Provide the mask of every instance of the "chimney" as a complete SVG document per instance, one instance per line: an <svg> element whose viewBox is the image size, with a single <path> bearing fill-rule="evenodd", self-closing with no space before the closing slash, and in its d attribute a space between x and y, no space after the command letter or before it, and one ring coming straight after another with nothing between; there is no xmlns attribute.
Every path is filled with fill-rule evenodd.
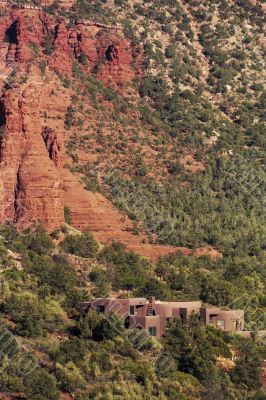
<svg viewBox="0 0 266 400"><path fill-rule="evenodd" d="M148 307L147 314L149 316L155 315L155 297L149 297Z"/></svg>

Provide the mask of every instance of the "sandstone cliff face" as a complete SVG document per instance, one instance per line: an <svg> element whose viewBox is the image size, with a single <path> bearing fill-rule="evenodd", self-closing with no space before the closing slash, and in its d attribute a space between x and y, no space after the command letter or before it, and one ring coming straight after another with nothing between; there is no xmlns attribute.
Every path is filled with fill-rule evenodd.
<svg viewBox="0 0 266 400"><path fill-rule="evenodd" d="M0 149L0 177L1 221L11 220L23 228L31 226L39 219L50 232L64 223L64 206L68 206L72 212L73 225L80 229L88 228L99 242L119 241L125 244L127 248L149 257L153 258L178 250L170 246L152 246L145 235L136 236L131 232L133 225L131 221L120 213L103 195L85 190L78 176L71 173L64 165L72 162L65 152L64 142L66 134L64 124L65 116L73 94L70 88L64 88L61 81L62 76L71 78L73 61L80 62L81 67L87 73L96 68L99 76L104 82L115 85L132 81L139 73L138 67L133 67L133 60L137 64L133 48L120 32L103 30L97 26L80 23L69 29L65 20L56 21L39 10L10 10L9 16L0 17L0 39L1 43L0 64L1 68L0 83L1 96L0 111L1 142ZM46 66L45 77L42 71L41 64ZM179 249L187 254L189 249Z"/></svg>
<svg viewBox="0 0 266 400"><path fill-rule="evenodd" d="M3 184L1 196L2 212L2 220L10 219L24 227L30 226L34 220L40 220L50 229L54 229L62 224L63 220L63 198L61 184L58 172L54 163L47 155L47 150L41 134L40 115L37 107L39 94L36 86L30 85L20 92L19 88L8 90L2 100L4 104L6 121L4 138L3 138L1 150L1 168L0 173Z"/></svg>
<svg viewBox="0 0 266 400"><path fill-rule="evenodd" d="M129 41L125 39L122 33L114 29L104 30L99 27L80 22L74 28L69 26L69 21L62 19L59 21L38 10L25 10L10 10L9 16L1 17L0 40L4 42L5 54L6 59L9 63L18 62L23 65L30 62L38 56L43 56L50 67L64 75L71 76L73 60L83 61L83 69L87 72L97 68L99 77L105 81L113 84L129 82L140 73L139 68L132 66L134 60L136 67L138 64L138 58L135 50Z"/></svg>

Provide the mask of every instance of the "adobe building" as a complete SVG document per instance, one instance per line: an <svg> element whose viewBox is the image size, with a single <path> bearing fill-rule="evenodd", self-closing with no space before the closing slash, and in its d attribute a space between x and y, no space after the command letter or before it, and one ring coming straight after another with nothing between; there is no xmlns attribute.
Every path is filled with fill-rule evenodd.
<svg viewBox="0 0 266 400"><path fill-rule="evenodd" d="M243 331L244 323L244 310L223 310L220 308L212 306L204 307L201 301L189 301L183 302L181 301L171 302L155 300L155 296L149 299L143 298L129 298L125 299L103 298L98 298L90 302L85 302L81 304L81 312L84 313L90 308L106 315L113 313L118 314L125 322L126 328L137 328L147 330L151 336L161 337L165 334L167 323L171 322L174 318L180 318L185 322L190 315L195 314L207 325L212 325L226 332L239 332Z"/></svg>

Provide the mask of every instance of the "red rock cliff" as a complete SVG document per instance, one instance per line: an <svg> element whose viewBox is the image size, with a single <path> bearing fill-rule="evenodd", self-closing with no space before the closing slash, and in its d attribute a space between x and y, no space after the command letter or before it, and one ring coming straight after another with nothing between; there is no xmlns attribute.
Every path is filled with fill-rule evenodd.
<svg viewBox="0 0 266 400"><path fill-rule="evenodd" d="M0 88L1 92L0 113L1 143L0 147L1 221L11 220L23 227L31 226L36 220L40 220L49 231L59 227L64 223L64 205L71 209L74 226L81 229L87 228L92 231L97 240L105 242L114 240L122 242L129 248L149 257L155 257L177 250L169 246L153 246L149 244L145 235L137 236L130 232L133 223L119 213L107 199L100 194L85 190L77 175L73 175L64 166L69 160L65 153L64 145L65 135L64 120L73 92L61 83L62 76L71 77L73 61L79 62L81 67L87 74L93 69L97 69L99 78L113 85L129 82L139 73L137 66L133 67L134 49L121 32L82 23L70 28L65 20L57 21L38 10L10 10L8 16L0 17L0 39L1 43L0 62ZM46 65L46 73L41 72Z"/></svg>

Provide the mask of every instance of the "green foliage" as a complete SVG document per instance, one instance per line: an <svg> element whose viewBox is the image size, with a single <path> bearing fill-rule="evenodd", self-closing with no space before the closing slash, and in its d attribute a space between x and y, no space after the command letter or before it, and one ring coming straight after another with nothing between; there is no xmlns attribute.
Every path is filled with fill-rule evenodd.
<svg viewBox="0 0 266 400"><path fill-rule="evenodd" d="M67 235L60 245L65 252L76 255L82 257L87 258L95 256L98 247L91 233L87 232L86 232L81 235Z"/></svg>
<svg viewBox="0 0 266 400"><path fill-rule="evenodd" d="M34 55L37 56L39 53L39 48L38 44L34 42L30 42L29 45L29 46L31 49Z"/></svg>
<svg viewBox="0 0 266 400"><path fill-rule="evenodd" d="M108 297L108 296L110 292L111 285L110 284L110 279L107 275L102 269L98 268L93 268L89 275L90 280L94 283L94 288L93 293L94 297Z"/></svg>
<svg viewBox="0 0 266 400"><path fill-rule="evenodd" d="M113 286L114 290L121 289L131 290L137 287L142 287L146 283L147 277L145 273L145 270L147 266L147 261L143 259L135 253L130 252L126 252L122 244L117 243L113 243L111 247L106 247L100 252L98 256L98 261L106 263L110 266L109 273Z"/></svg>
<svg viewBox="0 0 266 400"><path fill-rule="evenodd" d="M145 297L147 298L153 296L160 300L170 300L172 296L170 289L167 284L163 283L156 279L149 279L146 284L142 287L136 290L135 293L136 297Z"/></svg>
<svg viewBox="0 0 266 400"><path fill-rule="evenodd" d="M202 381L207 381L217 379L218 371L215 365L215 354L217 352L213 346L214 342L210 343L206 329L202 322L200 322L197 316L191 316L187 322L188 323L184 323L179 319L175 320L173 324L168 329L166 337L166 342L170 352L173 354L177 366L180 371L192 374Z"/></svg>
<svg viewBox="0 0 266 400"><path fill-rule="evenodd" d="M95 334L96 329L100 324L103 318L101 314L92 309L90 309L86 314L79 319L78 324L78 328L80 332L80 334L82 338L91 339Z"/></svg>
<svg viewBox="0 0 266 400"><path fill-rule="evenodd" d="M173 58L175 56L176 52L175 47L174 45L171 45L167 47L165 51L165 56L168 58Z"/></svg>
<svg viewBox="0 0 266 400"><path fill-rule="evenodd" d="M101 22L109 22L114 18L114 14L112 10L105 9L104 6L105 0L95 0L91 1L85 0L77 0L73 8L72 15L73 17L80 18L95 20Z"/></svg>
<svg viewBox="0 0 266 400"><path fill-rule="evenodd" d="M74 115L75 111L72 106L69 106L67 110L67 112L65 118L65 125L67 129L70 129L74 123Z"/></svg>
<svg viewBox="0 0 266 400"><path fill-rule="evenodd" d="M84 289L80 290L80 289L75 287L71 287L66 291L64 290L65 295L66 293L65 299L62 304L62 306L67 312L71 317L80 315L80 304L84 301L88 301L89 296L88 295L87 291Z"/></svg>
<svg viewBox="0 0 266 400"><path fill-rule="evenodd" d="M54 248L53 242L45 230L40 226L39 226L34 233L30 235L26 238L26 242L28 242L27 246L29 250L31 250L40 255L45 254Z"/></svg>
<svg viewBox="0 0 266 400"><path fill-rule="evenodd" d="M70 362L63 366L60 364L56 364L56 376L62 389L70 393L76 392L80 390L85 389L87 384L80 370L74 363Z"/></svg>
<svg viewBox="0 0 266 400"><path fill-rule="evenodd" d="M12 319L16 324L16 328L15 329L17 333L23 336L30 336L35 337L40 336L44 336L48 330L52 330L63 327L63 313L59 306L54 302L48 299L44 301L39 299L31 293L28 292L24 292L20 294L12 294L4 305L4 311L9 314Z"/></svg>
<svg viewBox="0 0 266 400"><path fill-rule="evenodd" d="M95 337L99 340L113 340L118 336L122 336L125 332L124 320L121 317L114 313L109 313L106 318L103 318L100 322L99 326L95 328Z"/></svg>
<svg viewBox="0 0 266 400"><path fill-rule="evenodd" d="M28 270L37 277L40 285L44 286L49 285L51 293L62 293L66 292L74 287L77 281L76 273L72 265L69 264L59 258L58 261L54 261L49 257L45 256L41 257L34 254L32 254L28 260Z"/></svg>
<svg viewBox="0 0 266 400"><path fill-rule="evenodd" d="M238 293L237 293L234 285L233 284L222 279L217 279L217 277L202 274L198 274L198 282L200 283L201 289L200 297L204 302L215 305L220 306L228 304L233 304L235 298L237 298Z"/></svg>
<svg viewBox="0 0 266 400"><path fill-rule="evenodd" d="M37 369L29 376L25 380L25 384L27 399L32 400L55 400L59 399L59 394L54 376L48 373L43 369Z"/></svg>
<svg viewBox="0 0 266 400"><path fill-rule="evenodd" d="M47 65L46 61L40 61L39 66L42 76L43 75L45 74Z"/></svg>
<svg viewBox="0 0 266 400"><path fill-rule="evenodd" d="M23 232L23 234L19 235L14 225L7 223L2 229L2 234L4 235L6 244L11 246L12 250L24 253L31 251L39 255L43 255L53 250L54 246L53 242L50 237L41 225L37 225L35 229L31 231L27 230Z"/></svg>
<svg viewBox="0 0 266 400"><path fill-rule="evenodd" d="M263 355L260 348L256 344L252 339L245 340L241 338L237 338L236 351L238 356L234 367L230 373L233 383L240 384L248 388L248 390L256 390L261 389L263 372L261 367L263 359Z"/></svg>
<svg viewBox="0 0 266 400"><path fill-rule="evenodd" d="M265 209L264 205L265 179L265 147L264 120L266 96L262 86L263 70L263 25L265 20L261 5L246 0L228 1L161 0L133 2L125 0L77 0L70 9L62 9L57 1L43 9L59 18L70 17L69 29L81 19L122 25L124 33L131 41L135 58L132 67L137 68L137 53L143 61L141 78L120 93L96 79L104 58L94 67L93 75L87 73L88 61L84 53L80 53L73 65L71 81L58 74L62 86L78 91L66 113L65 126L69 131L76 125L78 131L86 130L86 120L76 117L76 111L89 112L83 106L81 98L88 99L97 119L104 115L105 125L99 122L87 139L71 132L67 147L77 171L83 174L86 190L108 192L112 201L135 221L135 234L144 226L153 241L191 248L211 246L220 251L223 257L215 261L205 257L185 257L178 253L152 264L115 243L98 251L91 235L67 236L61 245L66 252L91 259L83 260L85 268L77 271L65 260L72 258L57 253L50 238L41 227L19 234L11 223L1 227L0 255L1 273L0 312L24 347L34 350L42 367L23 380L16 368L16 359L9 359L6 354L0 358L0 387L5 392L24 393L29 400L58 399L58 387L78 399L168 400L213 399L261 400L266 397L261 388L261 362L265 355L265 347L258 338L248 339L227 335L210 326L204 327L194 316L184 324L177 320L170 325L166 338L157 343L146 342L140 346L125 335L123 323L114 316L105 317L90 311L79 319L79 304L90 296L107 296L126 289L127 295L154 296L161 299L200 300L216 305L245 308L246 329L265 329ZM113 155L108 174L102 168L103 157L90 168L78 159L76 150L95 151L84 145L95 137L99 154L106 147ZM162 374L157 367L159 348L173 356L176 363ZM204 171L193 174L180 161L185 153L203 162ZM53 53L54 36L48 32L42 44L43 60ZM235 354L235 366L229 371L222 371L216 357L231 358ZM13 71L6 82L6 90L15 83L24 84L27 78ZM140 147L139 154L124 159L132 150L128 126L134 127L134 149ZM36 43L29 43L34 59L42 53ZM0 143L3 139L5 122L0 114ZM9 250L21 254L22 259L14 262ZM42 76L46 70L46 61L38 61ZM71 212L65 209L65 222L71 225ZM113 115L109 116L105 101L112 103ZM112 175L114 165L121 165L121 170ZM121 127L124 140L116 141ZM103 29L98 34L104 38L108 33ZM157 32L162 33L162 43L157 38ZM20 349L14 344L14 351L20 355ZM12 44L12 39L7 32L6 39ZM17 6L23 5L26 1L16 1ZM107 139L106 126L111 132ZM104 187L98 177L105 179ZM141 98L136 97L136 87ZM38 0L31 3L40 6Z"/></svg>
<svg viewBox="0 0 266 400"><path fill-rule="evenodd" d="M47 55L51 55L53 53L54 49L53 41L54 39L52 35L50 34L49 34L45 37L44 42L44 54Z"/></svg>
<svg viewBox="0 0 266 400"><path fill-rule="evenodd" d="M263 342L228 335L210 326L205 327L195 315L185 323L175 319L168 327L166 337L160 340L149 338L147 331L125 331L124 322L115 314L104 315L90 309L84 315L74 318L79 315L79 304L88 298L85 290L81 290L81 281L72 266L67 263L62 255L48 256L49 246L30 246L36 233L18 234L11 223L0 229L5 246L23 249L23 271L18 270L12 265L3 271L3 278L9 289L1 292L1 314L15 324L12 331L35 350L42 366L22 379L13 364L14 357L20 357L20 349L14 338L13 347L0 357L0 382L4 390L24 391L28 399L58 399L58 389L81 398L104 396L120 396L124 399L132 400L132 392L136 399L154 398L174 400L178 398L206 398L210 396L226 398L232 393L246 393L244 400L260 398L261 359L266 356ZM252 298L255 286L263 303L264 288L255 272L247 274L248 262L244 269L243 259L237 263L222 265L229 260L212 261L208 258L198 259L177 254L161 260L154 266L135 254L126 252L123 246L115 243L111 246L103 248L92 261L96 266L92 268L88 278L82 272L82 280L96 288L103 283L113 287L134 289L136 295L146 296L153 295L162 299L171 299L200 296L208 296L217 304L226 301L231 292L226 292L224 276L229 274L232 280L239 279L239 270L241 266L245 291L245 302ZM238 355L235 366L230 372L222 372L217 363L217 357L231 358L231 351ZM168 354L170 365L167 369L160 361L160 354ZM49 369L43 361L45 356L49 357ZM254 270L260 270L258 264ZM67 311L68 317L62 309Z"/></svg>
<svg viewBox="0 0 266 400"><path fill-rule="evenodd" d="M64 209L64 218L66 223L70 225L72 224L71 209L70 211L69 207L65 206Z"/></svg>
<svg viewBox="0 0 266 400"><path fill-rule="evenodd" d="M85 355L88 348L88 344L82 339L76 338L78 337L73 336L68 340L61 342L59 347L53 356L54 356L55 360L61 364L65 364L69 362L73 362L77 364L81 362L83 359Z"/></svg>
<svg viewBox="0 0 266 400"><path fill-rule="evenodd" d="M127 5L128 1L129 0L115 0L115 5L120 7L123 6Z"/></svg>

